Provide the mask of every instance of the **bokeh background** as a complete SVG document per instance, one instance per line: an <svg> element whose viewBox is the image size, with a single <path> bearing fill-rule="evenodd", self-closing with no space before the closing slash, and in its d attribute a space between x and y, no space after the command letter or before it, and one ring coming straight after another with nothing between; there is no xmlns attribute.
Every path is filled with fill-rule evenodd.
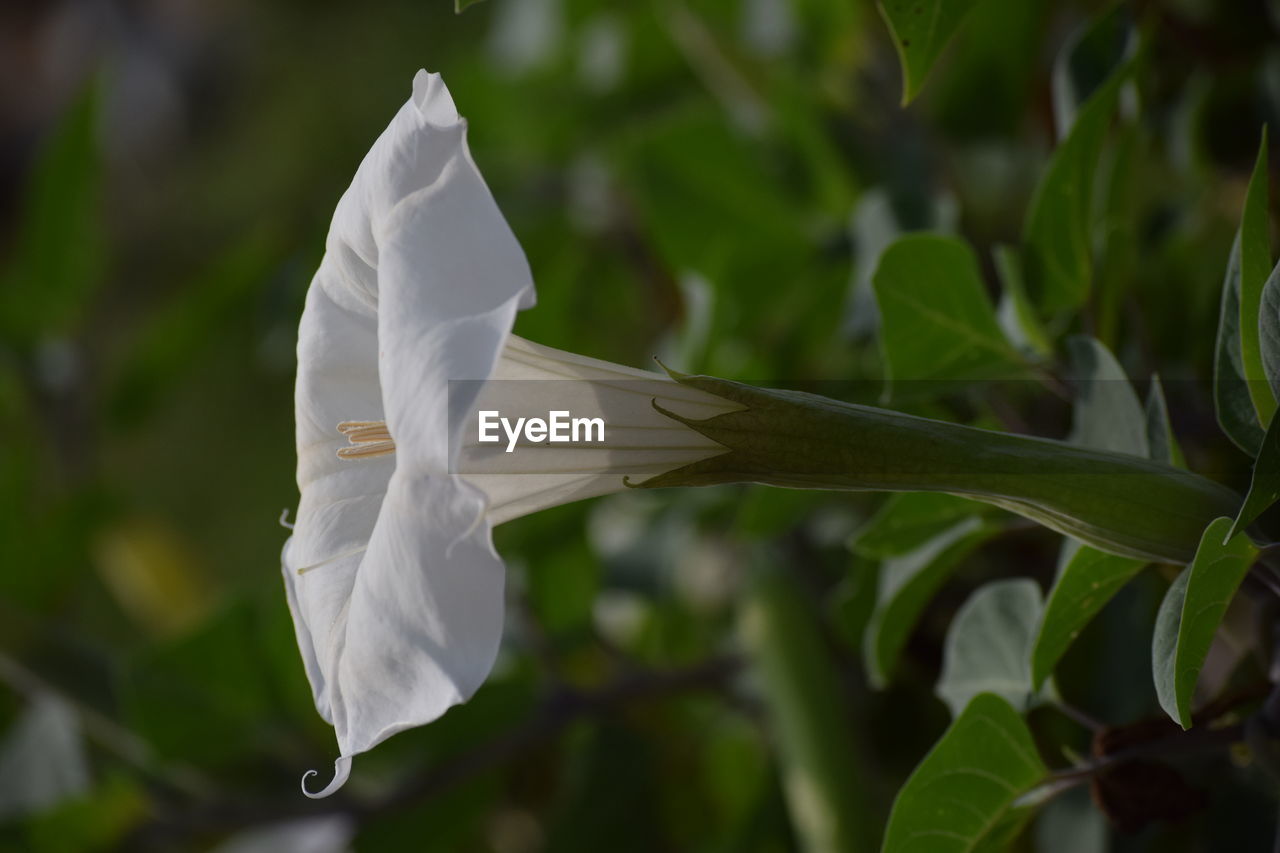
<svg viewBox="0 0 1280 853"><path fill-rule="evenodd" d="M474 700L427 728L398 735L363 758L340 796L311 803L297 789L305 769L328 774L336 744L311 705L280 584L281 510L296 504L291 407L296 325L334 206L367 148L407 97L417 68L441 71L470 127L471 149L533 264L540 304L519 318L516 332L545 344L642 367L656 354L674 366L731 378L846 389L848 398L878 400L882 367L869 282L878 252L899 232L927 227L966 235L990 272L990 247L1017 239L1030 195L1054 142L1052 83L1058 52L1104 3L982 0L917 101L904 109L894 46L874 4L844 0L489 0L456 14L450 1L10 0L0 7L0 847L16 850L584 850L780 851L816 847L813 789L848 792L839 818L873 850L895 791L948 722L933 692L947 622L977 582L1005 575L1052 579L1057 538L1023 528L968 555L924 614L889 685L872 691L858 649L875 597L875 564L847 544L883 498L731 488L622 494L537 514L499 528L496 543L509 563L509 624L498 668ZM1138 87L1143 111L1101 169L1108 308L1082 321L1140 377L1155 369L1181 380L1174 418L1190 459L1228 478L1247 476L1246 460L1216 433L1206 391L1221 277L1262 122L1280 120L1280 54L1274 5L1257 0L1145 0L1131 8L1148 41ZM1225 759L1205 768L1208 809L1122 838L1079 798L1063 798L1020 843L1041 850L1269 850L1272 810L1259 790L1233 783ZM1126 723L1153 710L1147 626L1164 584L1157 573L1125 590L1068 656L1061 688L1099 719ZM1012 409L981 394L891 400L895 408L1063 436L1070 411L1051 395L1015 394Z"/></svg>

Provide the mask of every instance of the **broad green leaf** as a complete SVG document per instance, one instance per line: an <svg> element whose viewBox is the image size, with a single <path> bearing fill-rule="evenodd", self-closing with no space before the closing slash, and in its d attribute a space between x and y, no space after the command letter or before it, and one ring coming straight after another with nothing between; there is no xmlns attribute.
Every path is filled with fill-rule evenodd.
<svg viewBox="0 0 1280 853"><path fill-rule="evenodd" d="M1067 342L1073 368L1080 380L1073 412L1073 428L1068 440L1074 443L1099 449L1144 456L1148 456L1147 422L1144 408L1122 368L1111 353L1098 340L1085 336L1072 336Z"/></svg>
<svg viewBox="0 0 1280 853"><path fill-rule="evenodd" d="M873 559L883 559L903 555L919 547L921 543L941 533L959 521L984 511L985 507L970 500L938 492L906 492L891 494L872 518L853 534L850 547L857 554Z"/></svg>
<svg viewBox="0 0 1280 853"><path fill-rule="evenodd" d="M1179 467L1184 467L1184 458L1172 428L1162 382L1157 374L1153 374L1145 406L1147 425L1147 440L1150 459Z"/></svg>
<svg viewBox="0 0 1280 853"><path fill-rule="evenodd" d="M886 362L886 374L888 381L992 379L1010 378L1023 374L1022 359L1003 335L986 293L972 249L962 240L930 234L913 234L899 239L882 254L873 281L881 317L881 343Z"/></svg>
<svg viewBox="0 0 1280 853"><path fill-rule="evenodd" d="M1050 317L1080 307L1090 293L1092 274L1092 191L1099 158L1121 86L1128 76L1130 64L1126 62L1082 106L1070 132L1055 150L1035 192L1024 227L1025 269L1029 291L1042 316Z"/></svg>
<svg viewBox="0 0 1280 853"><path fill-rule="evenodd" d="M1263 289L1259 317L1260 350L1265 374L1273 395L1280 399L1280 264L1277 264L1268 277Z"/></svg>
<svg viewBox="0 0 1280 853"><path fill-rule="evenodd" d="M859 763L848 725L849 713L837 685L839 681L835 665L821 635L813 608L797 589L793 577L780 566L758 566L739 617L739 631L751 662L761 677L777 743L783 786L794 826L806 849L839 851L864 849L871 826L862 806L864 781L858 778Z"/></svg>
<svg viewBox="0 0 1280 853"><path fill-rule="evenodd" d="M1048 678L1063 655L1084 628L1116 593L1143 568L1146 562L1103 552L1068 540L1064 549L1064 560L1045 605L1038 632L1031 650L1030 659L1032 684L1038 689Z"/></svg>
<svg viewBox="0 0 1280 853"><path fill-rule="evenodd" d="M868 624L863 645L863 654L870 681L877 686L884 685L921 611L940 585L959 562L994 532L993 528L986 526L976 517L969 517L921 544L913 551L884 561L881 568L876 608Z"/></svg>
<svg viewBox="0 0 1280 853"><path fill-rule="evenodd" d="M1250 488L1231 528L1230 536L1234 536L1245 529L1280 498L1280 417L1273 417L1264 438L1253 470Z"/></svg>
<svg viewBox="0 0 1280 853"><path fill-rule="evenodd" d="M919 92L934 63L973 5L976 0L880 0L878 5L891 33L899 58L903 76L903 105L908 104Z"/></svg>
<svg viewBox="0 0 1280 853"><path fill-rule="evenodd" d="M460 14L471 6L484 1L482 0L455 0L454 4L455 6L455 13Z"/></svg>
<svg viewBox="0 0 1280 853"><path fill-rule="evenodd" d="M27 185L9 263L0 273L0 335L15 344L29 345L41 336L65 333L85 310L90 291L99 281L104 239L99 214L99 156L96 138L97 86L90 84L71 106L37 162Z"/></svg>
<svg viewBox="0 0 1280 853"><path fill-rule="evenodd" d="M1217 419L1223 431L1241 450L1255 458L1258 454L1264 433L1257 416L1245 376L1241 346L1240 311L1242 268L1242 237L1237 233L1229 258L1221 296L1220 313L1215 350L1214 375L1214 397Z"/></svg>
<svg viewBox="0 0 1280 853"><path fill-rule="evenodd" d="M1052 355L1052 344L1027 294L1020 254L1010 246L998 246L994 251L994 261L1002 289L997 315L1000 324L1007 337L1018 350L1031 357L1042 359Z"/></svg>
<svg viewBox="0 0 1280 853"><path fill-rule="evenodd" d="M1269 241L1267 134L1264 128L1254 169L1247 190L1240 226L1240 268L1239 293L1241 366L1259 423L1267 425L1276 409L1276 399L1267 380L1260 342L1260 307L1265 283L1272 265Z"/></svg>
<svg viewBox="0 0 1280 853"><path fill-rule="evenodd" d="M934 692L958 715L978 694L991 693L1000 696L1016 709L1026 710L1040 699L1033 688L1029 662L1031 648L1044 605L1039 586L1028 578L992 582L976 590L959 610L949 628L944 647L942 672Z"/></svg>
<svg viewBox="0 0 1280 853"><path fill-rule="evenodd" d="M1214 520L1206 527L1193 562L1182 572L1170 587L1158 611L1153 640L1153 672L1156 690L1161 707L1186 730L1192 724L1190 704L1200 671L1222 618L1231 600L1258 553L1257 549L1245 534L1228 539L1233 520L1223 517Z"/></svg>
<svg viewBox="0 0 1280 853"><path fill-rule="evenodd" d="M969 853L973 851L1002 849L1031 814L1016 801L1043 780L1048 772L1020 715L1000 697L984 693L971 701L908 779L895 798L881 853Z"/></svg>

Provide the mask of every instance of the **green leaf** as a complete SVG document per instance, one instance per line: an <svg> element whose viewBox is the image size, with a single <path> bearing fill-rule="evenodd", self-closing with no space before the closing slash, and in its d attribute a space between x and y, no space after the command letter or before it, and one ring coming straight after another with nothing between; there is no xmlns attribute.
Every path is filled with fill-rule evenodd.
<svg viewBox="0 0 1280 853"><path fill-rule="evenodd" d="M1144 561L1106 553L1068 540L1064 548L1064 560L1044 608L1043 616L1030 654L1032 683L1036 689L1045 682L1065 652L1083 629L1115 594L1144 567Z"/></svg>
<svg viewBox="0 0 1280 853"><path fill-rule="evenodd" d="M1161 707L1186 730L1192 723L1190 705L1197 679L1218 627L1232 598L1259 551L1244 534L1228 539L1233 520L1223 517L1215 520L1204 530L1199 548L1192 563L1178 577L1170 587L1158 611L1153 640L1153 672L1156 690Z"/></svg>
<svg viewBox="0 0 1280 853"><path fill-rule="evenodd" d="M1002 286L1002 293L998 309L998 320L1005 334L1018 350L1031 357L1039 359L1046 358L1052 354L1052 345L1048 335L1038 317L1027 293L1020 254L1013 248L1008 246L998 246L994 251L994 260L998 276Z"/></svg>
<svg viewBox="0 0 1280 853"><path fill-rule="evenodd" d="M921 544L913 551L884 561L881 568L876 608L867 627L863 648L864 660L870 681L878 687L884 685L921 611L940 585L959 562L994 532L994 528L986 526L976 517L969 517Z"/></svg>
<svg viewBox="0 0 1280 853"><path fill-rule="evenodd" d="M1239 288L1241 367L1260 424L1269 424L1276 409L1276 399L1267 380L1260 342L1260 307L1265 284L1272 266L1268 228L1268 191L1267 134L1264 128L1254 169L1247 190L1239 231L1241 252Z"/></svg>
<svg viewBox="0 0 1280 853"><path fill-rule="evenodd" d="M1004 849L997 843L1010 841L1031 813L1017 805L1018 798L1042 781L1049 772L1037 752L1028 727L1014 709L1000 697L983 693L970 702L908 779L895 798L881 853L967 853L971 851Z"/></svg>
<svg viewBox="0 0 1280 853"><path fill-rule="evenodd" d="M880 0L878 5L893 38L903 74L903 105L908 104L919 92L934 63L973 5L976 0Z"/></svg>
<svg viewBox="0 0 1280 853"><path fill-rule="evenodd" d="M943 493L931 492L904 492L891 494L872 518L855 532L851 540L851 548L857 554L873 559L882 559L899 556L914 550L922 543L943 532L957 522L981 512L986 508L973 501Z"/></svg>
<svg viewBox="0 0 1280 853"><path fill-rule="evenodd" d="M840 690L836 666L818 628L814 610L797 589L793 576L779 566L757 566L740 615L739 630L750 660L760 674L776 739L784 791L802 847L813 850L850 851L863 849L871 828L863 806L864 781L858 778L859 763L848 725L849 713Z"/></svg>
<svg viewBox="0 0 1280 853"><path fill-rule="evenodd" d="M1029 290L1042 315L1048 317L1077 308L1085 302L1091 287L1092 269L1092 196L1095 173L1121 85L1128 76L1131 63L1125 63L1083 105L1070 132L1053 153L1048 166L1036 189L1024 227L1025 267Z"/></svg>
<svg viewBox="0 0 1280 853"><path fill-rule="evenodd" d="M1153 374L1145 406L1147 426L1147 440L1150 459L1185 468L1183 455L1173 432L1162 383L1157 373Z"/></svg>
<svg viewBox="0 0 1280 853"><path fill-rule="evenodd" d="M1250 488L1233 524L1229 535L1233 537L1245 529L1280 498L1280 417L1273 417L1264 438L1253 470Z"/></svg>
<svg viewBox="0 0 1280 853"><path fill-rule="evenodd" d="M1241 314L1242 244L1241 234L1237 234L1229 258L1221 296L1220 314L1215 351L1214 374L1214 397L1217 419L1223 431L1241 450L1254 457L1258 455L1264 433L1257 416L1244 372L1240 325Z"/></svg>
<svg viewBox="0 0 1280 853"><path fill-rule="evenodd" d="M1085 336L1072 336L1067 342L1073 368L1080 380L1073 412L1073 428L1068 440L1079 445L1147 457L1148 453L1147 422L1144 408L1122 368L1111 353L1096 339Z"/></svg>
<svg viewBox="0 0 1280 853"><path fill-rule="evenodd" d="M958 611L948 631L944 648L942 672L935 689L936 694L951 708L953 714L960 714L973 698L982 693L997 694L1016 709L1026 710L1038 701L1031 677L1030 652L1043 606L1042 596L1038 585L1030 579L1012 579L989 583L976 590Z"/></svg>
<svg viewBox="0 0 1280 853"><path fill-rule="evenodd" d="M482 0L455 0L455 13L460 14L471 6L484 1Z"/></svg>
<svg viewBox="0 0 1280 853"><path fill-rule="evenodd" d="M1262 292L1259 322L1260 348L1264 371L1273 394L1280 399L1280 264L1277 264L1268 277Z"/></svg>
<svg viewBox="0 0 1280 853"><path fill-rule="evenodd" d="M1004 337L986 293L972 249L963 240L929 234L912 234L899 239L882 254L873 281L881 316L881 342L886 362L887 381L988 379L1011 378L1023 374L1023 360Z"/></svg>
<svg viewBox="0 0 1280 853"><path fill-rule="evenodd" d="M0 336L25 346L42 336L66 333L83 312L92 289L99 282L104 241L99 213L99 156L96 138L97 88L91 83L74 101L36 163L26 191L10 263L0 276Z"/></svg>

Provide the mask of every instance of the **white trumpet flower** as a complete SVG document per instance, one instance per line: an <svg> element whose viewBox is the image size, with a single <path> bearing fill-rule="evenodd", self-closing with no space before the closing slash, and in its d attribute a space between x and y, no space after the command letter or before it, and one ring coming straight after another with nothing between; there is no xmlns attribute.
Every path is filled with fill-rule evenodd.
<svg viewBox="0 0 1280 853"><path fill-rule="evenodd" d="M533 306L534 289L527 261L469 155L463 122L439 76L418 72L410 99L370 150L336 209L322 261L310 287L299 329L296 401L299 504L293 533L283 548L283 574L299 646L319 713L335 727L340 753L330 785L310 796L327 796L345 783L353 757L400 731L429 722L471 696L488 674L498 648L503 620L504 567L491 542L492 525L561 503L620 490L626 476L646 478L722 452L721 445L656 412L651 402L698 419L737 409L737 405L658 375L543 347L510 335L516 311ZM553 386L568 392L576 414L604 417L612 440L599 446L522 446L515 455L465 439L472 414L495 395L505 405L546 404L539 389Z"/></svg>

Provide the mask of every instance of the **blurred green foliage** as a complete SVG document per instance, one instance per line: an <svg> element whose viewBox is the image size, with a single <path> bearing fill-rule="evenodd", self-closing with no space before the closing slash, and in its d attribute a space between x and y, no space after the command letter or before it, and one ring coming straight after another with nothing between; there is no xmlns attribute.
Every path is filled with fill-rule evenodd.
<svg viewBox="0 0 1280 853"><path fill-rule="evenodd" d="M953 722L935 693L956 612L981 583L1017 576L1051 589L1060 539L961 500L739 488L619 494L522 518L495 531L511 575L507 638L495 674L472 702L371 752L340 796L314 804L296 790L301 773L333 759L332 732L312 706L279 579L280 510L296 502L291 410L295 323L337 199L422 66L442 73L470 127L471 148L535 270L540 300L515 331L542 343L642 367L656 354L681 370L806 387L873 404L892 370L894 406L918 414L1063 438L1072 426L1063 374L1068 333L1093 335L1129 377L1165 376L1171 429L1191 466L1245 491L1250 462L1217 431L1211 387L1222 278L1247 197L1251 246L1266 238L1266 169L1250 188L1261 125L1280 119L1280 54L1274 2L1169 0L1111 6L1086 0L850 3L843 0L712 0L617 4L576 0L445 1L194 3L171 19L133 3L117 27L94 27L93 63L68 64L64 88L31 77L46 109L5 152L22 174L0 260L0 767L31 755L84 764L43 803L0 815L0 850L869 850L880 836L929 830L937 798L981 783L934 772L957 753L978 779L997 780L980 818L1014 830L1033 817L1006 789L1030 789L1047 771L1024 754L1036 738L1054 768L1091 753L1090 731L1046 707L1022 717L995 697L981 697ZM1055 681L1065 702L1119 728L1158 713L1149 638L1170 573L1126 574L1054 641ZM1105 833L1113 851L1264 850L1274 832L1270 782L1215 753L1192 767L1205 810ZM1263 680L1266 650L1211 652L1199 682L1205 702ZM1059 800L1015 844L1101 833L1095 813ZM66 62L49 33L83 4L61 3L16 33L50 63ZM52 698L74 711L59 728L21 726L25 712ZM1007 385L912 380L990 378L992 365L1035 379ZM944 22L916 46L913 15ZM0 804L28 779L20 773L0 777ZM1255 616L1238 600L1223 630ZM966 743L956 733L983 724L998 730ZM150 119L177 103L167 133ZM1247 446L1264 430L1242 419Z"/></svg>

